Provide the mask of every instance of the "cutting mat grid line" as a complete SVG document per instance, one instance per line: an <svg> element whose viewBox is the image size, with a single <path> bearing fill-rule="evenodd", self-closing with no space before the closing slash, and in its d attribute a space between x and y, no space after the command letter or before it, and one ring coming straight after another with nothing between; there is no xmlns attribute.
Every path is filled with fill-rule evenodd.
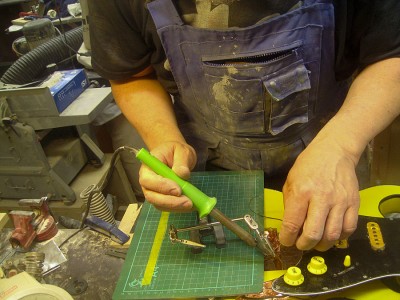
<svg viewBox="0 0 400 300"><path fill-rule="evenodd" d="M168 233L164 236L153 276L150 284L145 286L140 285L148 260L161 213L149 204L145 203L140 214L133 239L112 299L155 299L197 297L218 296L258 292L262 289L263 277L263 256L257 249L249 247L228 230L224 229L227 239L227 244L225 248L219 249L213 244L209 244L200 254L193 254L189 248L179 244L172 244L169 240ZM229 217L235 218L248 213L255 217L254 212L262 214L263 210L263 173L258 171L248 171L244 172L204 172L192 174L191 182L206 194L218 198L216 207ZM197 222L195 213L170 213L168 223L180 228L193 225ZM257 220L261 228L264 223ZM245 223L241 222L241 227L246 228ZM182 233L182 238L189 238Z"/></svg>

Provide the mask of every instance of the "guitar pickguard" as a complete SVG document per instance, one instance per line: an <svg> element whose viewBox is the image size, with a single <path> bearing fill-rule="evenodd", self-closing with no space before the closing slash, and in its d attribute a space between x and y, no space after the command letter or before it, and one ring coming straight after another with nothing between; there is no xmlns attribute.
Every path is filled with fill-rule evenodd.
<svg viewBox="0 0 400 300"><path fill-rule="evenodd" d="M272 288L275 292L293 296L307 296L323 294L341 290L377 279L400 276L400 237L399 233L400 223L400 219L379 218L375 217L359 216L358 226L356 230L347 241L347 248L335 247L325 252L319 252L315 250L304 252L301 260L297 266L301 271L304 276L304 282L297 286L292 286L284 282L283 276L275 280L272 285ZM321 275L314 275L307 270L307 266L313 256L319 256L323 258L327 266L327 272ZM344 262L346 255L350 256L350 266L344 266Z"/></svg>

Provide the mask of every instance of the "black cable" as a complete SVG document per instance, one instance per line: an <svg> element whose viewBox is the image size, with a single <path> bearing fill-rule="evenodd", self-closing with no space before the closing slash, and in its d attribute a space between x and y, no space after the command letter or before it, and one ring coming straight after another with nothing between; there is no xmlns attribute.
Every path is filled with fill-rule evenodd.
<svg viewBox="0 0 400 300"><path fill-rule="evenodd" d="M89 227L85 226L79 229L75 232L73 233L69 236L62 242L58 245L58 248L60 248L66 243L73 237L80 232Z"/></svg>
<svg viewBox="0 0 400 300"><path fill-rule="evenodd" d="M69 60L72 60L72 62L75 57L75 53L74 55L72 55L58 62L57 63L57 64L61 64Z"/></svg>
<svg viewBox="0 0 400 300"><path fill-rule="evenodd" d="M89 213L91 203L94 193L100 192L101 193L107 188L110 181L114 172L116 164L116 160L118 156L121 151L127 151L134 152L139 150L130 147L124 146L123 146L116 149L113 154L110 162L110 166L107 172L104 180L100 185L98 189L92 189L89 194L83 218L82 217L80 228L82 229L84 225L86 219Z"/></svg>
<svg viewBox="0 0 400 300"><path fill-rule="evenodd" d="M267 216L256 211L251 208L251 202L257 197L255 196L249 200L249 210L256 215L263 218L268 219L280 221L282 222L283 220L279 218L271 217Z"/></svg>
<svg viewBox="0 0 400 300"><path fill-rule="evenodd" d="M63 0L60 1L60 7L57 6L55 0L53 0L54 6L57 13L57 15L61 29L63 37L64 37L63 43L68 46L70 57L71 57L75 56L71 54L71 49L72 49L68 44L68 43L64 27L64 25L61 18L60 9L63 5ZM76 68L75 64L73 60L71 60L72 64L72 68ZM75 51L75 54L78 54L78 51Z"/></svg>

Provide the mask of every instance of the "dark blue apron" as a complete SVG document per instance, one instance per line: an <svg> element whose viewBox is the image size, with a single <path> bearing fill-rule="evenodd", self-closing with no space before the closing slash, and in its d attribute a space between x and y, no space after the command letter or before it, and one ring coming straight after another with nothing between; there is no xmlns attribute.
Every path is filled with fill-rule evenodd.
<svg viewBox="0 0 400 300"><path fill-rule="evenodd" d="M174 106L180 128L189 143L195 147L198 155L198 170L204 169L207 161L219 168L232 170L251 169L262 169L269 175L288 172L295 159L342 103L347 90L347 84L336 82L334 71L335 48L334 43L334 8L330 1L305 0L302 7L248 27L220 30L197 28L184 24L171 0L154 0L147 5L153 19L166 54L173 75L179 90L179 96L175 97Z"/></svg>

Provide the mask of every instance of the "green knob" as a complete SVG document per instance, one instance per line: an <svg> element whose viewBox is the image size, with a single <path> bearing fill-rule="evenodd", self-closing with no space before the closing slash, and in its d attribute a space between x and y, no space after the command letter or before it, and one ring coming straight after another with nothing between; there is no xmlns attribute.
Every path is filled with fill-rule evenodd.
<svg viewBox="0 0 400 300"><path fill-rule="evenodd" d="M172 180L178 184L181 187L183 194L187 196L193 203L196 209L198 210L200 218L207 216L212 210L216 204L217 201L215 197L210 197L205 194L196 187L190 183L184 180L174 173L171 168L170 168L155 157L150 154L146 149L142 148L136 155L136 158L146 165L159 175Z"/></svg>

